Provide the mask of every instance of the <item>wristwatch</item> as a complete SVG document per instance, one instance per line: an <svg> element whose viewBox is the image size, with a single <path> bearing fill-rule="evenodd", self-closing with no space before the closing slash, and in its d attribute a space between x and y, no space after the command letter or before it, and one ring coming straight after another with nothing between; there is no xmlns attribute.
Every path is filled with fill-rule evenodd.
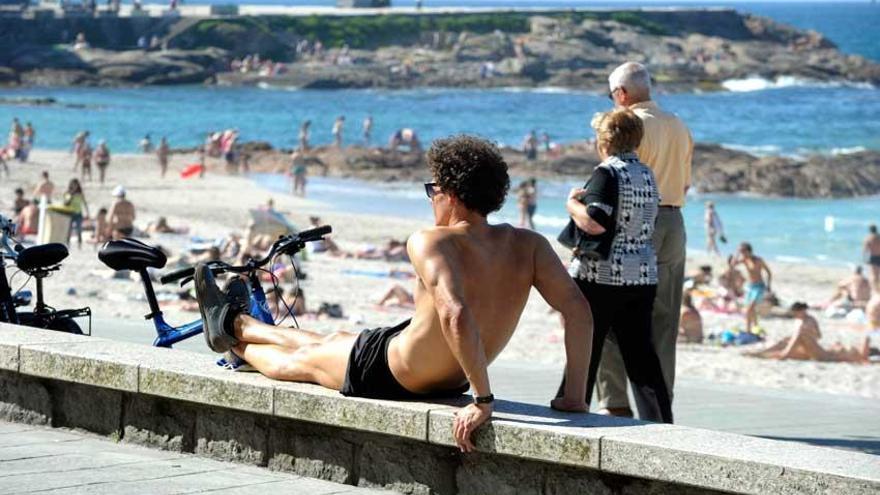
<svg viewBox="0 0 880 495"><path fill-rule="evenodd" d="M474 396L474 403L479 405L480 404L488 404L493 403L495 399L493 394L490 394L486 396Z"/></svg>

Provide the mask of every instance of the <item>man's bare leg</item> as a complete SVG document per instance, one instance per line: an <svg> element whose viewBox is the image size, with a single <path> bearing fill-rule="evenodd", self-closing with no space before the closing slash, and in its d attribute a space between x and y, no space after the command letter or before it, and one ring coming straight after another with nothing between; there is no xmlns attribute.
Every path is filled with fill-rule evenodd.
<svg viewBox="0 0 880 495"><path fill-rule="evenodd" d="M245 360L261 373L269 378L280 380L315 383L334 390L341 390L344 383L349 358L356 336L342 332L326 337L323 342L310 344L294 349L272 344L257 344L242 342L233 347L233 352Z"/></svg>
<svg viewBox="0 0 880 495"><path fill-rule="evenodd" d="M271 344L295 350L299 347L322 342L326 335L302 329L279 327L266 324L248 315L240 314L234 319L234 336L239 342L261 344Z"/></svg>
<svg viewBox="0 0 880 495"><path fill-rule="evenodd" d="M750 333L753 326L757 324L756 311L756 304L758 304L754 301L747 306L746 313L746 333Z"/></svg>
<svg viewBox="0 0 880 495"><path fill-rule="evenodd" d="M755 351L750 351L743 354L747 356L767 358L773 357L783 350L788 346L789 341L790 337L786 337L771 346L761 350Z"/></svg>

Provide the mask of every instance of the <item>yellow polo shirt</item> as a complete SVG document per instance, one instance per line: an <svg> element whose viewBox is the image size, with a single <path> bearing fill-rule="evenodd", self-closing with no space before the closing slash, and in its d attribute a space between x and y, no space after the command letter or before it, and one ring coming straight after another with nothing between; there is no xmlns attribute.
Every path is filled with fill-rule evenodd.
<svg viewBox="0 0 880 495"><path fill-rule="evenodd" d="M644 123L644 136L637 151L639 159L654 171L660 194L660 204L664 206L683 206L685 202L685 191L691 184L691 173L693 150L693 140L689 130L681 120L673 114L663 111L653 100L634 104L629 107Z"/></svg>

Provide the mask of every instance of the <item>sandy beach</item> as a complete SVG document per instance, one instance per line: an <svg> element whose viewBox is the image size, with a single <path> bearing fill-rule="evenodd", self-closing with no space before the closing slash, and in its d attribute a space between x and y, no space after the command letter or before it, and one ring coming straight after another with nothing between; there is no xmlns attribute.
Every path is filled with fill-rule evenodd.
<svg viewBox="0 0 880 495"><path fill-rule="evenodd" d="M142 229L162 215L172 227L189 227L188 235L166 234L143 241L160 244L177 254L189 244L191 235L214 239L232 232L243 232L249 217L248 211L274 198L276 209L286 214L295 225L306 226L309 215L318 215L334 228L333 238L344 250L355 250L369 244L381 244L391 238L403 239L424 224L407 219L364 215L334 210L332 206L266 191L246 177L224 175L220 161L211 163L205 179L180 180L178 171L195 158L191 156L173 155L167 179L160 179L158 163L153 155L114 155L104 187L94 182L84 184L86 198L93 213L112 202L111 191L118 184L124 185L137 209L136 227ZM742 356L743 348L724 348L710 344L691 344L678 347L677 375L722 382L880 398L880 365L766 360ZM350 330L398 323L409 316L409 309L375 307L382 294L397 282L409 287L414 280L398 280L385 275L391 270L412 271L408 264L335 258L325 254L315 254L302 264L308 278L302 281L308 310L316 310L321 302L341 304L345 319L300 319L301 326L319 331ZM80 251L74 246L61 271L46 281L47 302L57 308L91 306L94 316L142 321L147 310L139 281L111 278L111 272L98 261L95 246L86 243ZM561 365L564 358L561 324L537 293L533 292L517 331L501 358L506 361L536 362ZM836 282L848 274L846 269L774 263L774 288L785 307L796 299L815 304L827 300ZM0 212L11 214L12 192L16 186L31 192L42 170L48 170L56 187L57 200L72 176L73 157L65 152L35 150L28 164L10 163L11 177L2 181ZM857 324L827 318L814 312L821 326L825 347L839 341L852 347L864 338L864 329ZM707 333L743 326L742 316L703 312L704 326ZM794 326L794 319L768 318L761 320L771 342L790 334ZM173 304L163 307L168 321L178 323L198 318L198 312L183 311ZM713 264L717 273L722 267L722 259L688 256L689 272L701 264ZM176 292L177 287L157 286L157 292ZM12 283L15 290L26 280L19 274ZM145 330L143 344L150 344L154 335Z"/></svg>

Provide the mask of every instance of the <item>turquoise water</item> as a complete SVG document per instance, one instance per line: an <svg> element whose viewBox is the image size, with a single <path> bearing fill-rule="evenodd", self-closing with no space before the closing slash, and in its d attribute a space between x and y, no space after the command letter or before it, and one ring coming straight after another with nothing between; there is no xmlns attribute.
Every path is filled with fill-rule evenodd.
<svg viewBox="0 0 880 495"><path fill-rule="evenodd" d="M0 106L0 122L8 122L14 116L35 123L39 147L66 148L77 131L90 128L95 139L106 139L114 151L134 151L144 133L168 137L172 146L191 146L201 143L206 131L237 127L245 140L265 140L282 147L294 146L300 121L311 118L313 143L330 143L332 122L338 114L346 114L350 123L345 127L346 143L360 139L360 121L369 113L375 118L374 136L384 143L393 131L401 127L414 127L424 141L460 132L475 133L499 142L518 145L530 128L548 132L553 139L563 143L588 137L588 123L593 113L610 108L606 96L559 89L519 90L464 90L456 89L305 91L274 89L189 86L115 89L97 88L31 88L0 91L0 97L51 96L63 103L84 105L88 108ZM829 152L859 148L880 149L880 90L871 88L793 86L759 91L700 94L657 95L661 105L678 113L689 125L698 141L722 143L738 148L765 153Z"/></svg>
<svg viewBox="0 0 880 495"><path fill-rule="evenodd" d="M384 141L397 127L414 127L425 141L459 132L476 133L504 144L518 144L529 128L548 132L555 141L564 142L586 138L591 114L609 107L605 96L561 89L454 90L449 89L330 91L296 91L283 88L227 88L193 86L116 89L78 88L32 88L0 91L0 97L47 96L86 108L0 106L0 123L17 116L36 125L38 147L64 149L77 131L89 128L96 139L107 139L113 151L133 151L144 133L168 136L173 147L199 144L207 131L233 127L241 131L245 140L266 140L284 148L294 145L300 120L313 120L313 143L329 143L332 122L337 114L347 114L346 142L358 141L360 121L367 114L374 115L376 141ZM805 84L787 79L755 91L706 94L657 95L661 105L678 113L690 126L696 139L760 153L837 153L880 148L880 92L877 88ZM868 223L880 223L880 197L845 200L794 200L724 196L692 197L685 211L691 249L703 248L702 200L715 200L732 242L749 239L760 253L776 258L798 258L824 263L853 263L859 260L859 247ZM849 3L765 3L735 2L734 7L825 33L844 50L880 60L880 6ZM405 215L430 221L430 211L419 186L368 184L364 182L315 178L310 183L310 195L345 211ZM538 228L547 233L557 233L566 219L562 201L571 183L541 183ZM610 2L473 1L463 2L426 0L424 5L527 6L548 7L606 5ZM278 177L261 177L261 183L280 192L288 189ZM496 219L516 222L515 205L507 205ZM657 2L617 2L610 5L671 5ZM291 3L280 0L254 0L243 3ZM835 228L826 231L826 217L831 217ZM703 2L678 2L689 7ZM293 4L333 4L323 1ZM413 2L401 0L394 5L407 5ZM710 5L732 5L728 1Z"/></svg>

